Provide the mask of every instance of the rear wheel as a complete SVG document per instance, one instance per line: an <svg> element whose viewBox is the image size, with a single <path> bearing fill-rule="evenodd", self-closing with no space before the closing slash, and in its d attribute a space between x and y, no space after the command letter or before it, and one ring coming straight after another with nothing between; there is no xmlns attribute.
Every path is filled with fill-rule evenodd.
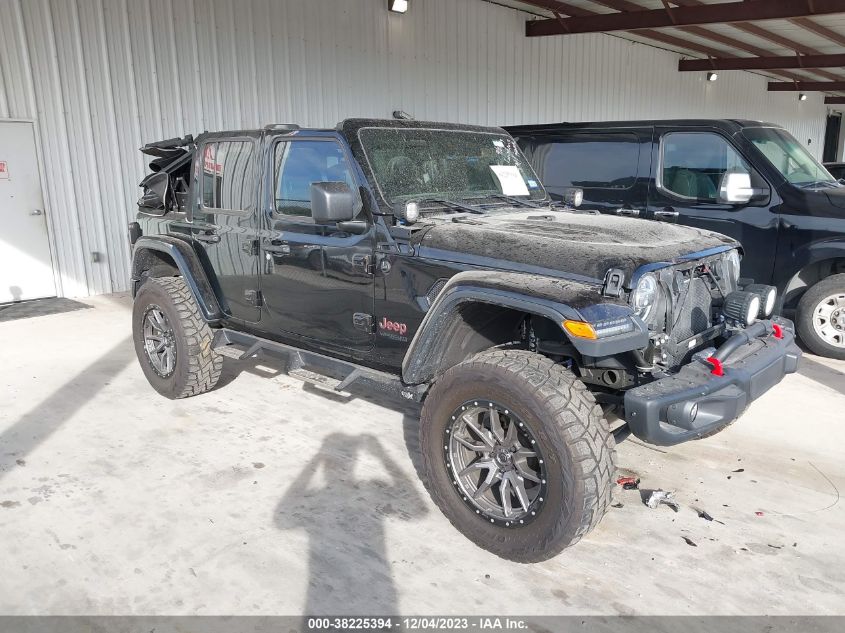
<svg viewBox="0 0 845 633"><path fill-rule="evenodd" d="M598 523L610 504L615 443L599 406L581 381L563 367L537 354L516 350L494 350L480 354L448 370L434 385L423 406L420 434L424 468L432 497L450 521L477 545L509 560L532 562L548 559L578 540Z"/></svg>
<svg viewBox="0 0 845 633"><path fill-rule="evenodd" d="M812 286L802 297L798 305L797 327L800 337L810 350L819 355L839 359L845 359L845 274L837 274L829 277Z"/></svg>
<svg viewBox="0 0 845 633"><path fill-rule="evenodd" d="M218 381L222 368L222 357L212 349L213 331L202 318L195 300L183 279L178 277L149 278L141 287L135 299L133 309L133 336L136 353L143 372L154 389L166 397L174 399L197 395L213 388Z"/></svg>

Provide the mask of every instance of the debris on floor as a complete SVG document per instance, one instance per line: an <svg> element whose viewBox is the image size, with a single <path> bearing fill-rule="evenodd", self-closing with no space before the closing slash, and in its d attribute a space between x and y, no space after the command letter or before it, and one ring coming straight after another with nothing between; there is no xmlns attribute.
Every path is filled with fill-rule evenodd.
<svg viewBox="0 0 845 633"><path fill-rule="evenodd" d="M755 511L755 515L759 517L764 516L764 512L760 511Z"/></svg>
<svg viewBox="0 0 845 633"><path fill-rule="evenodd" d="M688 537L682 535L683 540L687 543L687 545L694 547L697 547L697 544Z"/></svg>
<svg viewBox="0 0 845 633"><path fill-rule="evenodd" d="M645 505L652 509L656 509L659 505L664 504L672 508L675 512L679 512L680 506L674 499L674 493L670 491L664 491L659 489L657 490L648 491L648 493L644 498Z"/></svg>
<svg viewBox="0 0 845 633"><path fill-rule="evenodd" d="M622 503L617 502L617 503L612 504L611 507L616 508L620 508L624 507Z"/></svg>
<svg viewBox="0 0 845 633"><path fill-rule="evenodd" d="M640 479L633 477L626 476L624 477L619 477L616 483L622 486L626 490L634 490L639 488Z"/></svg>
<svg viewBox="0 0 845 633"><path fill-rule="evenodd" d="M693 510L697 513L698 517L703 519L707 521L714 522L724 525L722 521L715 519L709 513L702 509L693 507Z"/></svg>

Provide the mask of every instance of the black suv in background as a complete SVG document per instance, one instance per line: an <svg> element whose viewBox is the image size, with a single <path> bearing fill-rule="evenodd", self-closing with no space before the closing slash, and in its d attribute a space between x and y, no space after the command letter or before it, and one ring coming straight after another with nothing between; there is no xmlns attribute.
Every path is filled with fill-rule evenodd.
<svg viewBox="0 0 845 633"><path fill-rule="evenodd" d="M583 188L584 207L606 213L679 223L720 232L739 240L744 248L742 274L779 289L779 310L795 318L798 331L805 344L817 354L845 360L845 187L808 153L801 143L780 126L762 122L735 120L668 120L535 125L506 128L519 142L552 197L560 200L574 188Z"/></svg>

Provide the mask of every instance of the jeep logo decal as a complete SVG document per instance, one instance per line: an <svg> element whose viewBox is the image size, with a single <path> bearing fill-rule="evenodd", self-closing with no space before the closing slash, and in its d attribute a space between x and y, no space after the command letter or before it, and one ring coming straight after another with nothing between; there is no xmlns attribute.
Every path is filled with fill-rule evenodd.
<svg viewBox="0 0 845 633"><path fill-rule="evenodd" d="M383 317L378 323L379 334L392 339L400 341L407 341L407 325L404 323L392 321L385 317Z"/></svg>

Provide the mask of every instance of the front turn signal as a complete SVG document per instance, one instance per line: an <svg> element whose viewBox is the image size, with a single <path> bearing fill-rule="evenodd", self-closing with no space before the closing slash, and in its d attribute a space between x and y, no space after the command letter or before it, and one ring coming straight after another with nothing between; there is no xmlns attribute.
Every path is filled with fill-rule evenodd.
<svg viewBox="0 0 845 633"><path fill-rule="evenodd" d="M593 340L597 339L597 335L592 325L586 322L570 320L563 321L563 326L566 332L574 336Z"/></svg>

